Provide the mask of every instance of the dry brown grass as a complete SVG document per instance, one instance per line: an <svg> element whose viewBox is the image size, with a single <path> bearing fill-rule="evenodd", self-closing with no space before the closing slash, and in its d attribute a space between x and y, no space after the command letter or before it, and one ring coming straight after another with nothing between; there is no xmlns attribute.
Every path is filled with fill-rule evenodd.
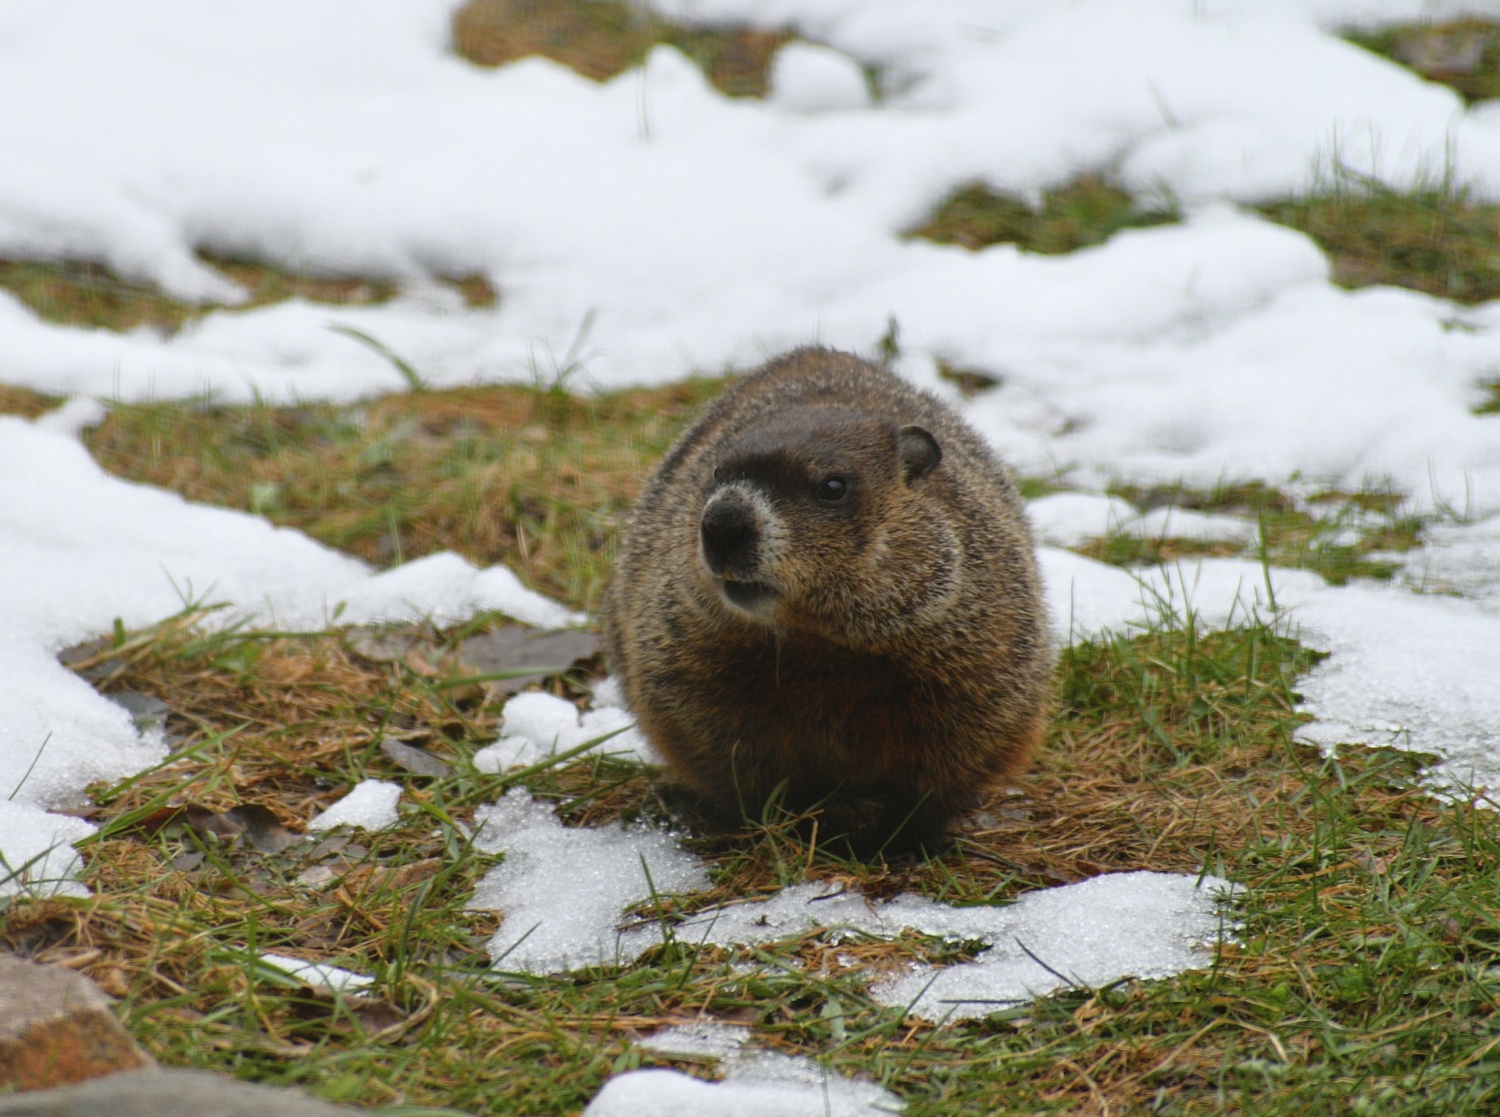
<svg viewBox="0 0 1500 1117"><path fill-rule="evenodd" d="M251 310L296 298L337 306L366 306L387 302L399 292L394 279L354 276L285 268L263 262L228 258L200 251L200 260L245 288L247 298L231 307L212 302L192 303L175 298L147 282L123 278L104 265L86 260L37 261L0 259L0 286L10 291L44 320L62 324L124 331L148 326L170 337L190 322L216 309ZM499 294L483 274L438 277L439 281L453 287L471 309L496 305Z"/></svg>
<svg viewBox="0 0 1500 1117"><path fill-rule="evenodd" d="M1017 197L997 193L983 183L971 183L954 190L923 224L908 231L909 236L976 250L998 243L1013 243L1023 250L1047 254L1062 254L1102 243L1122 229L1172 223L1178 219L1171 209L1142 207L1131 195L1097 177L1085 176L1044 193L1038 206Z"/></svg>
<svg viewBox="0 0 1500 1117"><path fill-rule="evenodd" d="M769 64L777 49L791 38L790 32L743 27L691 28L673 23L644 8L616 0L471 0L455 11L452 21L453 47L459 55L482 66L499 66L529 56L543 56L596 81L605 81L641 63L651 48L659 43L675 46L699 64L710 81L728 96L765 96Z"/></svg>
<svg viewBox="0 0 1500 1117"><path fill-rule="evenodd" d="M14 415L26 419L33 419L57 407L61 403L59 399L38 393L25 388L0 384L0 414Z"/></svg>

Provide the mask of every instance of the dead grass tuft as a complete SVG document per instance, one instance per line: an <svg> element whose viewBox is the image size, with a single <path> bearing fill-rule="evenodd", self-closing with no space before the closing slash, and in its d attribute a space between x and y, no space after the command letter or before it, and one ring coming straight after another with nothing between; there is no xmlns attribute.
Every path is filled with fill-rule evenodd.
<svg viewBox="0 0 1500 1117"><path fill-rule="evenodd" d="M0 384L0 414L14 415L26 419L33 419L56 408L62 401L57 398L41 394L28 389L4 384Z"/></svg>
<svg viewBox="0 0 1500 1117"><path fill-rule="evenodd" d="M1500 25L1484 19L1467 18L1458 20L1391 25L1372 32L1356 32L1345 35L1351 42L1407 66L1428 80L1448 85L1469 103L1500 97Z"/></svg>
<svg viewBox="0 0 1500 1117"><path fill-rule="evenodd" d="M1235 542L1169 537L1154 538L1127 534L1118 534L1094 538L1073 549L1078 553L1095 560L1121 566L1157 565L1175 562L1182 559L1202 557L1225 557L1239 554L1244 549Z"/></svg>
<svg viewBox="0 0 1500 1117"><path fill-rule="evenodd" d="M962 187L945 200L925 223L907 232L909 236L976 250L998 243L1013 243L1025 251L1059 255L1102 243L1123 229L1174 223L1178 217L1171 209L1143 207L1127 193L1098 178L1086 176L1043 194L1039 206L1016 197L995 192L982 182Z"/></svg>
<svg viewBox="0 0 1500 1117"><path fill-rule="evenodd" d="M1307 233L1329 255L1335 282L1350 289L1376 284L1391 284L1470 304L1500 297L1500 259L1494 247L1500 235L1500 206L1472 201L1463 190L1440 186L1402 194L1374 182L1349 181L1328 192L1260 207L1269 219Z"/></svg>
<svg viewBox="0 0 1500 1117"><path fill-rule="evenodd" d="M729 96L762 97L767 91L767 71L777 49L792 37L788 31L742 27L694 28L673 23L647 9L617 0L471 0L453 13L452 30L454 49L459 55L479 65L497 66L540 54L596 81L606 81L641 63L655 44L674 45L697 63L716 87Z"/></svg>
<svg viewBox="0 0 1500 1117"><path fill-rule="evenodd" d="M174 298L148 283L124 279L102 264L78 260L48 261L0 260L0 283L45 320L66 325L125 331L145 326L172 336L192 320L224 306L212 303L190 303ZM200 259L248 289L249 297L233 309L248 310L295 298L337 305L368 306L390 300L398 290L391 280L327 275L290 271L263 263L226 259L200 252Z"/></svg>

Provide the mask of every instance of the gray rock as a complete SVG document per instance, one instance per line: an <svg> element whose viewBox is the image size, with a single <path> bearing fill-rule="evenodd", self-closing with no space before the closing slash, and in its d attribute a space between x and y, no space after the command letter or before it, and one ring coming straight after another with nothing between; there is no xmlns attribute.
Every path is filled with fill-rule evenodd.
<svg viewBox="0 0 1500 1117"><path fill-rule="evenodd" d="M145 1070L119 1073L68 1086L0 1098L0 1117L354 1117L371 1111L319 1101L293 1089L254 1085L204 1071Z"/></svg>
<svg viewBox="0 0 1500 1117"><path fill-rule="evenodd" d="M41 965L9 955L0 955L0 1085L32 1090L80 1081L118 1071L153 1066L151 1058L141 1051L113 1015L110 999L88 978L62 967Z"/></svg>

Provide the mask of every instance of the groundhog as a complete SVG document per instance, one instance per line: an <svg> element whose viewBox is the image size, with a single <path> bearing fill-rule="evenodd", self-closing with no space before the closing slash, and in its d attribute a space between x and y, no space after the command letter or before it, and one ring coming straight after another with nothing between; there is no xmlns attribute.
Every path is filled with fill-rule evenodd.
<svg viewBox="0 0 1500 1117"><path fill-rule="evenodd" d="M605 651L640 727L709 814L725 823L761 819L769 801L819 820L818 841L836 839L860 855L938 847L955 818L1024 764L1042 736L1050 654L1042 591L1024 507L1004 468L972 429L935 397L848 353L805 347L775 360L726 389L666 454L636 506L602 606Z"/></svg>

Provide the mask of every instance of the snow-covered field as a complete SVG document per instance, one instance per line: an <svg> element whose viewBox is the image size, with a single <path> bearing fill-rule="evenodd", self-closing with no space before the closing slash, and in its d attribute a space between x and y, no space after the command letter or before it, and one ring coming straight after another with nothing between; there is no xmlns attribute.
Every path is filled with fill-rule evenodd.
<svg viewBox="0 0 1500 1117"><path fill-rule="evenodd" d="M1276 602L1310 645L1332 652L1303 686L1316 742L1391 742L1446 756L1438 783L1500 787L1500 417L1473 415L1485 382L1500 377L1500 304L1465 307L1402 289L1336 289L1314 243L1237 206L1308 191L1340 165L1402 187L1451 175L1482 198L1500 199L1500 114L1339 40L1338 28L1474 12L1500 16L1500 4L1406 0L926 0L671 0L660 6L683 19L788 23L832 49L785 47L767 102L724 99L680 55L661 47L643 69L599 86L543 59L482 71L447 49L451 0L148 2L9 0L0 17L0 259L92 259L184 298L234 303L242 295L194 251L399 280L402 296L380 307L338 308L302 302L209 314L170 338L49 325L0 290L0 380L78 399L39 421L0 417L0 851L34 880L64 878L86 823L59 814L92 780L120 778L162 758L166 745L56 662L59 649L123 624L147 625L194 601L225 601L286 626L432 615L451 622L484 607L552 626L578 619L497 569L479 571L449 554L377 573L292 531L105 476L77 441L101 398L350 399L406 386L388 362L329 326L355 327L406 358L431 385L546 378L581 339L581 388L670 381L692 371L742 367L811 340L868 352L895 319L904 375L947 394L936 361L991 371L1003 386L962 407L1011 463L1079 490L1036 503L1055 624L1064 638L1145 619L1163 596L1217 624L1269 604L1266 572L1251 562L1206 559L1140 581L1061 548L1107 529L1169 530L1099 492L1108 481L1395 487L1415 510L1448 515L1393 583L1333 588L1306 571L1270 571ZM998 246L975 253L900 237L956 186L975 180L1033 196L1088 171L1182 205L1183 223L1121 233L1101 247L1052 258ZM1165 879L1157 903L1122 910L1106 885L1057 900L1070 914L1029 924L1092 981L1192 964L1212 901ZM1110 916L1158 946L1099 971L1056 928ZM501 294L496 308L470 310L437 276L484 273ZM529 905L521 855L485 901L519 911ZM550 843L517 802L508 823L480 840ZM584 927L583 951L625 952L606 918ZM1172 532L1241 539L1252 525L1187 520ZM631 834L576 837L637 866ZM538 968L568 954L532 923ZM858 65L879 66L888 96L873 104ZM983 995L999 999L1045 988L1024 975ZM867 928L931 915L868 910ZM628 1111L601 1094L598 1113Z"/></svg>

